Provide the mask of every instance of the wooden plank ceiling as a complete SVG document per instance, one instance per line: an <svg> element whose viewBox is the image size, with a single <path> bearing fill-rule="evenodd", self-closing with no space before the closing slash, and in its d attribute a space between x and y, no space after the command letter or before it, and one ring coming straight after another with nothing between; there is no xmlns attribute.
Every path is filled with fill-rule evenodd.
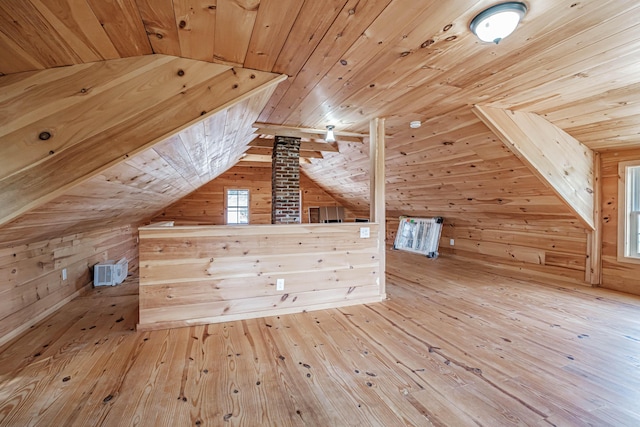
<svg viewBox="0 0 640 427"><path fill-rule="evenodd" d="M0 229L0 240L5 243L37 238L48 238L105 226L136 223L214 178L237 162L246 147L252 130L251 126L271 95L281 77L274 74L164 55L147 55L17 74L1 80L0 171L0 224L11 223Z"/></svg>
<svg viewBox="0 0 640 427"><path fill-rule="evenodd" d="M259 118L265 122L321 128L328 124L358 132L367 132L370 117L387 117L387 127L392 133L407 125L407 119L426 119L448 113L463 105L482 104L542 114L594 150L638 142L640 123L637 102L640 87L637 66L640 43L640 4L634 1L602 0L565 1L545 0L532 1L521 28L498 45L481 44L467 28L472 17L493 2L485 0L420 1L402 0L329 0L320 2L307 0L62 0L7 0L0 3L0 71L4 74L124 57L159 53L286 74L290 80L279 89Z"/></svg>
<svg viewBox="0 0 640 427"><path fill-rule="evenodd" d="M4 244L15 244L40 240L129 223L136 224L183 197L228 169L236 163L246 148L246 141L251 138L251 125L273 92L272 87L258 94L214 115L145 151L96 175L48 202L22 215L13 221L0 228L0 241ZM233 131L234 129L248 129L250 133ZM203 164L202 159L211 159Z"/></svg>
<svg viewBox="0 0 640 427"><path fill-rule="evenodd" d="M480 43L467 28L474 15L495 2L484 0L368 0L208 0L8 0L0 3L0 73L9 74L102 60L158 53L289 75L288 79L279 85L257 117L260 122L323 129L328 123L343 131L366 133L371 117L387 118L387 209L392 213L435 213L456 216L527 215L575 219L571 213L471 112L472 104L533 113L542 116L590 148L597 151L640 146L640 74L636 68L640 58L640 2L621 0L530 1L527 16L514 34L497 45ZM339 142L339 153L328 152L304 165L307 174L353 209L368 205L368 148L361 143ZM410 120L421 120L424 126L417 131L407 128Z"/></svg>

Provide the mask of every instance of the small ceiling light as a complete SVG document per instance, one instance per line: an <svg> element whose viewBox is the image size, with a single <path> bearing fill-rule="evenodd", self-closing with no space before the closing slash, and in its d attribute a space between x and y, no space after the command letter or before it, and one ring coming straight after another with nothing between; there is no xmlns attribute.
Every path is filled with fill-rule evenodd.
<svg viewBox="0 0 640 427"><path fill-rule="evenodd" d="M497 44L504 38L510 35L516 28L527 11L526 4L519 2L507 2L495 5L483 11L474 17L470 24L470 29L481 41L488 42L492 42Z"/></svg>
<svg viewBox="0 0 640 427"><path fill-rule="evenodd" d="M327 131L325 139L326 142L335 142L336 140L334 134L334 130L333 132L334 126L332 125L328 125L327 127L326 125Z"/></svg>
<svg viewBox="0 0 640 427"><path fill-rule="evenodd" d="M410 123L410 127L414 129L420 128L421 126L421 122L419 121L411 121Z"/></svg>

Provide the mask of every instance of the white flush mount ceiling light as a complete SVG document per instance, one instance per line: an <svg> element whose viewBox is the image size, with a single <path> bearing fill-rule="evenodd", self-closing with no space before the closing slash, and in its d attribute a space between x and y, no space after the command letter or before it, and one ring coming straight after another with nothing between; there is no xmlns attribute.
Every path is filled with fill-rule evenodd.
<svg viewBox="0 0 640 427"><path fill-rule="evenodd" d="M497 44L503 39L511 34L517 27L520 21L527 12L527 8L525 4L520 2L507 2L495 5L483 11L474 17L470 24L470 29L481 41L488 42L492 42Z"/></svg>
<svg viewBox="0 0 640 427"><path fill-rule="evenodd" d="M327 127L326 125L327 131L325 139L326 142L335 142L336 140L335 141L334 130L333 132L334 126L332 125L328 125Z"/></svg>
<svg viewBox="0 0 640 427"><path fill-rule="evenodd" d="M416 120L417 121L412 121L410 122L410 126L412 129L416 129L420 127L421 127L421 122Z"/></svg>

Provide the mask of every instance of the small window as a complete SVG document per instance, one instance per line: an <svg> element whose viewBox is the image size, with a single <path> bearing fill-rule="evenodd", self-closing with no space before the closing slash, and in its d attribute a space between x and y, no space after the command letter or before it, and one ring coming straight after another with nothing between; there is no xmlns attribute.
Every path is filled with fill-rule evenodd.
<svg viewBox="0 0 640 427"><path fill-rule="evenodd" d="M640 262L640 161L633 162L621 162L619 165L619 175L620 179L619 186L619 233L618 258L623 261Z"/></svg>
<svg viewBox="0 0 640 427"><path fill-rule="evenodd" d="M228 189L226 192L226 224L249 224L249 190L233 189Z"/></svg>

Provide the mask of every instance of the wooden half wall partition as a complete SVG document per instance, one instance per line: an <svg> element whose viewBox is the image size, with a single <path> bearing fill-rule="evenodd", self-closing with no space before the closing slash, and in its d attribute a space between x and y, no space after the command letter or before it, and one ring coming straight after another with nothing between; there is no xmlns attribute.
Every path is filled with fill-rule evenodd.
<svg viewBox="0 0 640 427"><path fill-rule="evenodd" d="M381 282L380 248L385 244L376 223L343 223L335 224L220 226L185 226L181 227L151 226L140 228L140 311L139 330L150 330L220 322L330 308L381 301L386 297ZM361 237L362 227L369 229L370 238ZM280 291L277 286L278 279L284 280L284 288Z"/></svg>
<svg viewBox="0 0 640 427"><path fill-rule="evenodd" d="M140 287L139 330L153 330L285 314L377 302L385 299L385 183L384 174L385 132L384 119L371 120L370 148L371 204L369 223L259 225L235 226L149 226L140 228Z"/></svg>

